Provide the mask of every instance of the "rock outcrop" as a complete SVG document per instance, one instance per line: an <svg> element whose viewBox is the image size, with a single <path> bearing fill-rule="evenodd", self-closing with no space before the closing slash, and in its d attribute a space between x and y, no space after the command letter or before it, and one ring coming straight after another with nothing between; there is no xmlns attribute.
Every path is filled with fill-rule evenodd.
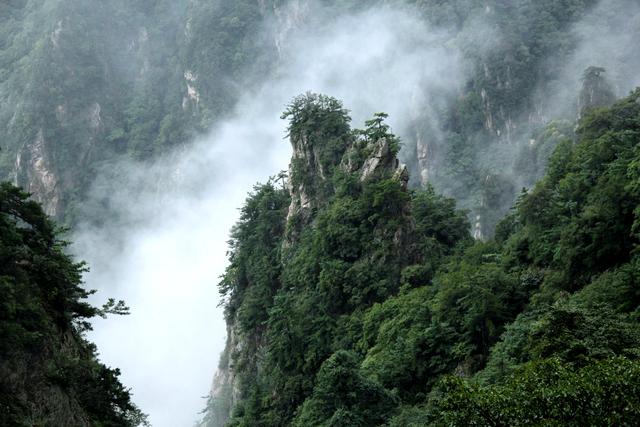
<svg viewBox="0 0 640 427"><path fill-rule="evenodd" d="M332 152L329 157L322 151L327 149L320 144L313 144L308 137L291 138L293 150L292 159L290 164L288 186L291 197L291 204L288 211L287 220L289 228L285 245L291 242L293 238L301 229L312 221L314 213L318 210L335 191L334 184L331 179L336 169L357 175L359 181L363 183L375 177L388 173L399 181L404 189L408 187L409 173L406 166L399 161L389 139L384 137L376 139L347 138L346 143L339 150Z"/></svg>
<svg viewBox="0 0 640 427"><path fill-rule="evenodd" d="M393 134L374 138L364 135L355 135L346 124L337 134L327 135L326 129L309 131L291 135L290 140L293 150L288 173L287 187L291 200L286 216L287 222L285 233L282 237L283 253L296 244L299 235L307 227L313 227L316 213L328 204L336 191L335 176L342 174L351 176L353 181L363 186L368 182L388 178L397 180L403 190L407 189L409 174L405 165L400 163L396 156L397 148ZM230 417L232 409L245 397L241 393L241 380L234 370L234 362L249 347L254 354L248 363L253 364L251 370L244 366L243 371L260 372L265 349L264 336L260 334L249 336L242 333L238 317L234 314L227 322L227 343L212 383L208 407L201 425L209 427L223 427ZM397 246L402 245L407 235L406 230L400 228L392 238Z"/></svg>
<svg viewBox="0 0 640 427"><path fill-rule="evenodd" d="M291 142L293 150L288 176L289 176L288 185L289 191L291 195L291 204L288 212L287 219L289 221L296 217L305 223L311 218L313 211L317 209L322 202L321 197L317 197L324 187L331 184L327 182L327 174L325 170L328 166L337 166L335 165L323 165L321 161L321 147L317 144L312 144L307 136L303 135L296 138L291 138Z"/></svg>
<svg viewBox="0 0 640 427"><path fill-rule="evenodd" d="M16 175L16 183L32 194L35 200L42 204L44 211L51 216L56 217L59 211L61 198L60 189L57 175L53 169L51 160L48 152L43 130L41 128L37 133L35 139L30 143L24 146L22 150L18 152L15 165Z"/></svg>

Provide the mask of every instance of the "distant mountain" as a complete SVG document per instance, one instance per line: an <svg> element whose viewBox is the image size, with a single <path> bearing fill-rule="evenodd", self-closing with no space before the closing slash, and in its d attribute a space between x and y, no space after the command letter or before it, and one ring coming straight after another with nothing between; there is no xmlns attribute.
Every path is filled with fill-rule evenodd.
<svg viewBox="0 0 640 427"><path fill-rule="evenodd" d="M0 174L32 192L50 214L73 225L95 175L122 157L147 159L185 145L231 111L240 95L259 83L282 72L280 65L298 36L334 17L354 14L363 8L357 2L296 0L288 1L108 1L94 7L78 0L22 0L5 3L0 10L0 31L6 35L0 49L0 118L1 130ZM552 119L573 119L577 116L581 74L589 65L606 67L618 97L632 88L634 64L633 41L639 30L632 20L638 6L634 2L618 0L600 6L595 0L565 0L500 2L483 0L429 1L406 1L371 3L369 9L406 8L424 21L425 30L443 34L442 43L462 58L466 76L455 87L434 89L416 88L416 95L427 99L416 104L407 128L397 130L405 141L401 156L412 172L412 186L431 184L439 191L457 199L468 210L478 237L490 237L497 221L506 212L522 186L531 186L541 175L550 147L538 147L538 136ZM628 29L624 37L615 30L622 25Z"/></svg>

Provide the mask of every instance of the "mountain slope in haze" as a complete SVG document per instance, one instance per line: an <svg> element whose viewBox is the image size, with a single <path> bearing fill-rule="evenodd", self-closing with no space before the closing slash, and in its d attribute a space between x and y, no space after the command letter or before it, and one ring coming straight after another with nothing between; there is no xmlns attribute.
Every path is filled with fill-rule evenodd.
<svg viewBox="0 0 640 427"><path fill-rule="evenodd" d="M96 174L110 174L120 158L147 160L185 145L231 111L243 92L283 72L289 56L296 55L296 40L312 35L340 16L358 16L364 7L353 1L202 1L198 0L125 2L113 0L94 8L76 0L14 0L0 8L0 31L6 36L0 50L0 121L3 131L0 173L34 194L49 214L75 224ZM395 8L423 18L424 31L442 35L442 45L460 58L466 71L461 81L433 89L428 82L415 90L417 99L408 128L398 130L407 143L401 154L412 174L412 187L430 184L471 211L476 236L491 236L496 222L508 209L521 186L531 186L542 172L548 148L535 143L551 119L574 119L577 113L574 103L582 70L590 65L604 66L620 96L628 89L634 62L630 42L640 31L626 16L634 16L638 6L627 0L616 0L605 5L594 0L530 1L503 2L480 0L458 0L449 2L425 1L373 2L365 8L382 14ZM533 147L541 155L525 169L518 167L518 159L531 153ZM629 37L610 40L614 28L627 27ZM584 63L584 50L595 52L589 63ZM608 57L597 52L612 52Z"/></svg>
<svg viewBox="0 0 640 427"><path fill-rule="evenodd" d="M142 1L138 2L108 1L96 6L75 0L18 0L2 5L0 11L0 30L6 36L0 48L0 121L3 131L0 173L32 193L49 214L72 223L77 219L77 206L83 201L96 173L113 168L113 164L122 158L148 159L188 142L198 133L208 129L213 119L229 111L237 94L241 66L234 63L239 52L252 56L250 35L242 35L248 31L256 30L260 7L246 8L247 2L234 2L227 6L191 1ZM236 21L229 25L227 14L235 16ZM246 19L248 30L239 28Z"/></svg>
<svg viewBox="0 0 640 427"><path fill-rule="evenodd" d="M229 267L220 284L228 323L228 341L203 424L208 426L281 425L312 426L347 425L521 425L548 421L570 425L613 423L633 426L640 418L637 408L640 343L638 268L640 90L609 108L585 108L574 139L562 138L552 156L545 176L530 192L522 194L512 211L498 225L495 239L486 242L472 241L464 212L456 211L454 202L431 191L408 190L406 169L396 161L397 142L380 113L361 130L351 130L346 112L338 100L309 93L295 99L283 116L289 120L289 134L294 150L286 188L273 181L257 187L248 199L232 237Z"/></svg>
<svg viewBox="0 0 640 427"><path fill-rule="evenodd" d="M128 152L135 156L147 155L166 142L171 123L178 119L166 117L170 112L166 104L179 104L180 95L167 82L175 72L175 46L171 43L180 29L176 22L167 22L169 16L181 13L173 1L155 5L151 2L104 2L99 5L90 5L80 1L39 0L11 2L2 7L2 26L6 38L2 48L2 102L0 109L3 132L2 173L32 193L43 205L48 214L61 218L72 209L89 184L98 162L108 160L118 153ZM184 139L175 131L170 140ZM151 89L159 86L166 88L161 92Z"/></svg>
<svg viewBox="0 0 640 427"><path fill-rule="evenodd" d="M62 251L66 244L58 239L55 225L44 213L37 203L28 199L27 194L7 183L0 186L0 292L3 296L0 306L0 426L135 426L145 422L145 417L132 402L128 390L118 381L119 371L107 367L98 361L95 346L83 338L83 331L90 327L88 321L92 317L109 313L123 313L126 309L121 302L111 301L99 309L88 304L85 300L90 293L83 288L81 281L84 265L75 262Z"/></svg>

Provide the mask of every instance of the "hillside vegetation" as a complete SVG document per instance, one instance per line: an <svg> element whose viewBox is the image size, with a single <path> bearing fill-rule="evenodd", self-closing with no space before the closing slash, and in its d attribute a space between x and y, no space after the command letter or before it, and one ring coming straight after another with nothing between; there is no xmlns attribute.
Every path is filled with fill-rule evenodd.
<svg viewBox="0 0 640 427"><path fill-rule="evenodd" d="M82 286L81 277L86 268L64 253L65 243L57 238L59 231L36 202L28 200L28 195L12 185L4 183L0 187L0 291L2 298L0 305L0 425L9 427L18 426L95 426L112 427L135 426L145 422L145 417L132 402L128 390L118 381L119 370L109 368L98 361L95 346L84 338L83 333L90 327L89 318L110 314L126 314L124 303L111 300L101 308L94 307L86 302L89 292Z"/></svg>
<svg viewBox="0 0 640 427"><path fill-rule="evenodd" d="M485 242L471 240L465 214L432 190L407 190L405 171L395 160L397 140L379 114L361 130L351 130L347 113L336 99L309 94L296 98L285 114L294 151L287 189L272 181L254 189L233 232L230 265L221 283L230 335L221 366L226 376L209 403L208 425L254 426L489 425L524 425L554 423L565 425L636 425L640 419L640 385L639 263L637 250L640 234L640 91L609 107L587 109L572 139L562 139L551 157L546 175L531 191L523 192L509 214L498 225L495 238Z"/></svg>

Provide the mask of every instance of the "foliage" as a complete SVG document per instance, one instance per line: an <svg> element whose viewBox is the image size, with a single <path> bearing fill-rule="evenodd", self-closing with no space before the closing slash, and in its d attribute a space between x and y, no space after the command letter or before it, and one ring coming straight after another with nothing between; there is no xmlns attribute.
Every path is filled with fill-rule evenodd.
<svg viewBox="0 0 640 427"><path fill-rule="evenodd" d="M0 368L1 372L14 371L11 376L3 375L0 381L0 409L3 422L13 425L23 425L39 414L46 423L67 423L69 419L56 419L55 399L41 400L47 391L56 394L55 388L60 387L67 399L82 410L93 424L107 426L133 426L145 422L145 418L131 401L129 393L118 380L119 371L108 368L97 361L96 348L82 337L82 332L91 326L86 321L92 317L109 313L124 314L127 309L122 301L109 300L102 309L94 307L85 301L90 292L84 289L81 282L84 264L74 262L64 251L65 243L57 238L59 231L37 203L28 199L28 194L7 183L1 183L0 188L0 291L3 297L0 306Z"/></svg>
<svg viewBox="0 0 640 427"><path fill-rule="evenodd" d="M339 353L356 387L370 387L379 396L393 395L401 409L391 425L425 425L422 399L442 373L453 372L497 383L532 359L557 356L570 369L613 356L635 357L639 300L637 243L640 236L640 152L638 145L638 93L609 108L614 96L599 67L588 68L584 75L580 126L574 130L574 111L562 120L543 123L554 99L544 97L577 46L573 26L595 4L595 0L488 1L472 0L408 0L427 22L451 35L448 45L459 48L469 68L468 78L451 99L418 113L411 123L416 132L433 138L430 154L437 166L430 178L435 190L407 191L388 167L364 181L357 173L381 139L388 140L392 164L401 145L378 112L360 131L351 129L348 113L337 99L308 93L293 100L284 113L294 143L312 148L306 159L293 159L289 185L304 188L314 204L308 219L286 216L291 195L273 182L255 188L232 235L230 265L220 285L228 319L242 345L228 354L237 375L240 397L232 422L241 425L283 425L303 416L334 419L335 423L383 422L355 404L327 410L318 372ZM57 180L55 196L36 186L37 196L48 202L59 201L55 211L73 221L73 205L85 196L95 170L102 164L126 156L149 160L203 131L233 108L241 90L254 88L256 74L275 69L277 42L264 46L261 29L271 18L281 19L286 1L158 1L85 3L81 1L21 0L0 4L0 123L4 130L0 174L30 185L28 159L40 142L42 162ZM66 259L52 226L40 221L16 191L4 186L2 194L28 218L3 217L0 286L3 294L0 350L40 348L63 330L75 336L88 327L87 317L127 310L114 301L99 309L88 305L79 282L83 266ZM73 357L50 374L67 386L105 384L115 401L126 404L126 393L113 384L116 374L91 363L73 368ZM471 246L466 215L436 191L455 197L488 238L522 186L530 186L543 179L531 192L525 191L497 229L495 241ZM332 13L362 7L351 0L326 0ZM491 37L479 37L478 16L492 29ZM99 410L109 407L99 397L86 393ZM11 417L24 411L16 402ZM482 39L499 40L489 47Z"/></svg>
<svg viewBox="0 0 640 427"><path fill-rule="evenodd" d="M469 242L468 225L464 213L455 210L455 204L432 191L416 192L406 190L395 171L395 151L390 150L375 173L363 180L360 168L373 153L370 146L383 139L391 143L397 141L379 113L364 131L352 131L348 125L350 119L339 101L322 95L306 94L295 99L282 117L289 119L289 130L294 149L303 154L299 158L305 166L314 170L316 175L308 178L327 190L310 194L317 209L310 214L308 225L295 234L288 234L286 229L297 226L292 222L284 224L289 195L268 185L259 188L248 200L231 241L230 265L221 283L221 290L227 297L226 308L238 339L247 344L231 356L240 378L242 401L234 410L231 425L280 425L292 422L322 422L324 416L333 423L369 423L373 415L361 408L347 407L327 408L319 383L325 376L318 374L338 349L355 353L362 337L362 315L376 303L398 294L401 287L421 286L431 280L439 260ZM367 370L358 368L356 376L366 390L385 389ZM274 206L273 215L261 208L267 200ZM310 169L298 169L293 163L292 174L308 174ZM339 340L336 334L339 330L349 331ZM336 150L332 141L340 141L341 148ZM321 158L321 166L313 164ZM302 191L294 184L293 191Z"/></svg>
<svg viewBox="0 0 640 427"><path fill-rule="evenodd" d="M363 324L363 337L359 346L365 352L366 356L362 363L363 371L390 390L396 390L406 402L418 402L422 400L435 379L441 374L449 371L456 366L453 347L457 337L454 329L445 323L437 322L433 317L429 304L433 291L428 287L422 287L389 299L382 304L376 304L366 312Z"/></svg>
<svg viewBox="0 0 640 427"><path fill-rule="evenodd" d="M296 426L327 426L336 427L380 425L389 417L396 404L396 398L380 385L358 373L359 365L355 354L345 351L338 351L326 360L319 369L313 393L301 408L300 413L292 424Z"/></svg>
<svg viewBox="0 0 640 427"><path fill-rule="evenodd" d="M528 262L554 271L554 275L549 274L545 284L553 288L574 291L580 289L600 273L628 262L638 241L631 232L635 219L634 211L640 200L631 190L632 182L627 171L636 159L640 111L640 105L635 101L640 96L636 93L608 109L593 111L585 116L578 130L579 143L574 145L569 143L561 145L550 161L548 174L527 197L521 200L519 205L520 229L509 242L511 253L520 262Z"/></svg>
<svg viewBox="0 0 640 427"><path fill-rule="evenodd" d="M276 251L277 272L256 263L249 272L250 259L231 257L232 264L221 285L228 295L238 295L227 302L228 310L259 300L250 295L269 295L251 321L233 320L241 344L234 368L243 381L237 382L243 396L233 412L230 425L531 425L634 424L637 420L637 369L640 352L638 273L638 120L640 112L638 91L609 108L588 110L576 131L575 142L564 134L574 132L562 123L551 124L540 136L540 142L550 138L556 146L545 176L531 191L523 190L514 207L498 226L495 240L472 243L465 213L456 210L454 201L438 195L432 187L419 191L406 190L397 179L394 163L364 180L359 169L374 154L370 142L381 135L366 135L384 128L381 115L370 123L371 131L346 132L343 127L319 126L310 115L293 127L292 144L320 155L332 146L314 142L323 128L323 138L345 137L343 155L334 159L333 177L325 177L331 191L315 198L316 207L299 233L288 237L283 222L267 248L251 236L271 224L267 217L239 224L245 230L233 246L249 253ZM330 109L319 117L346 114L338 102L308 95L297 100ZM246 269L245 282L227 281ZM269 273L264 280L252 276Z"/></svg>
<svg viewBox="0 0 640 427"><path fill-rule="evenodd" d="M453 270L436 277L437 292L433 300L436 318L440 322L451 325L457 333L458 357L465 356L469 363L481 363L488 356L490 348L495 344L503 330L503 326L514 319L523 308L528 296L515 276L507 274L494 262L470 263L464 260L447 268Z"/></svg>
<svg viewBox="0 0 640 427"><path fill-rule="evenodd" d="M590 425L609 425L632 426L640 422L640 388L640 364L622 358L614 358L591 363L578 369L562 364L557 358L532 362L519 369L505 384L482 387L468 383L459 378L449 377L444 380L439 391L443 397L432 404L430 423L434 425L456 425L477 426L481 425L504 426L547 425L579 426Z"/></svg>

